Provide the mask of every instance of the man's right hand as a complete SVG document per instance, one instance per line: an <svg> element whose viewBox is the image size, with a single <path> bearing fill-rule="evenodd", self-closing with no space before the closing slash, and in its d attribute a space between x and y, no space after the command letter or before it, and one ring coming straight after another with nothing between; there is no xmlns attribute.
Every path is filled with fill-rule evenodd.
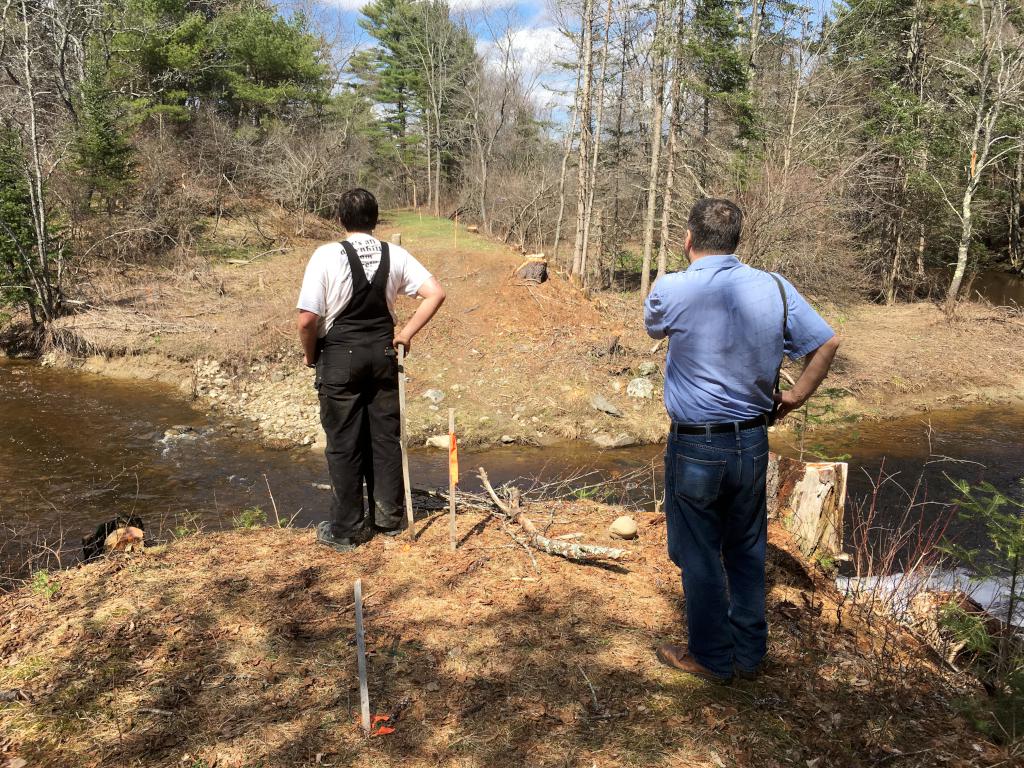
<svg viewBox="0 0 1024 768"><path fill-rule="evenodd" d="M401 346L403 350L403 356L408 356L411 350L411 339L402 333L394 335L393 344L396 350Z"/></svg>

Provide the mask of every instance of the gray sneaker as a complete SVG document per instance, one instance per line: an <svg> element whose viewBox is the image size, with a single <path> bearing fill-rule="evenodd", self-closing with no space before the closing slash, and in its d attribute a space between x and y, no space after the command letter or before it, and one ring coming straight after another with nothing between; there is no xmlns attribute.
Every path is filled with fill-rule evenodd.
<svg viewBox="0 0 1024 768"><path fill-rule="evenodd" d="M350 537L338 537L334 536L331 530L331 523L328 521L322 521L316 527L316 539L318 543L332 547L335 551L343 553L354 551L357 547L356 541Z"/></svg>

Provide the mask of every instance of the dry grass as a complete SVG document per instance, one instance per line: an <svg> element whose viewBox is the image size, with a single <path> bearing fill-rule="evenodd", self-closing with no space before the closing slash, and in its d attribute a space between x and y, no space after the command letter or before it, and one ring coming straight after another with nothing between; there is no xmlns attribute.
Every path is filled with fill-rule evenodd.
<svg viewBox="0 0 1024 768"><path fill-rule="evenodd" d="M19 700L0 704L0 722L8 751L35 766L439 766L802 766L977 766L997 764L1007 756L972 732L951 708L950 700L969 691L939 669L911 637L892 629L888 658L873 652L874 637L857 616L849 615L828 580L804 569L784 533L773 529L769 571L772 668L762 681L723 688L698 683L657 664L652 646L683 634L678 573L666 559L662 516L637 513L641 531L623 568L585 566L538 554L537 569L484 512L460 516L461 547L449 554L445 518L428 521L416 546L380 538L344 557L314 544L310 531L263 529L191 537L141 556L122 557L54 575L61 589L51 598L27 588L4 597L0 633L0 690L17 690ZM370 688L374 712L397 713L396 733L365 740L358 730L351 583L362 577L367 608ZM553 535L578 531L598 542L618 510L589 502L549 502L528 512Z"/></svg>

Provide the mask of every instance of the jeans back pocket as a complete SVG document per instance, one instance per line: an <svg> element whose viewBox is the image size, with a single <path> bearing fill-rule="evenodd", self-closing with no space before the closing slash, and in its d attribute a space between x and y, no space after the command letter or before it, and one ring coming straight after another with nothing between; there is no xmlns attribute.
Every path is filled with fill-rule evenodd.
<svg viewBox="0 0 1024 768"><path fill-rule="evenodd" d="M710 460L700 459L676 453L674 471L674 491L677 496L697 504L706 505L716 500L719 495L727 464L726 460Z"/></svg>

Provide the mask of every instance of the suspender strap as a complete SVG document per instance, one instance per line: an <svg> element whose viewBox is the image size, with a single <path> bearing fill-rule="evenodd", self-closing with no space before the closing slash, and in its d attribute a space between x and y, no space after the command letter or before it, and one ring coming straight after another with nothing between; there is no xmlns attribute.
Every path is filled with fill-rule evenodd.
<svg viewBox="0 0 1024 768"><path fill-rule="evenodd" d="M381 241L381 258L376 272L371 286L380 291L386 291L390 273L390 255L389 244L385 241Z"/></svg>
<svg viewBox="0 0 1024 768"><path fill-rule="evenodd" d="M347 257L350 269L353 288L353 300L369 289L370 285L366 278L365 271L354 247L348 240L340 242Z"/></svg>
<svg viewBox="0 0 1024 768"><path fill-rule="evenodd" d="M783 320L782 324L783 338L783 346L785 350L785 342L788 329L788 301L782 279L776 273L769 273L776 284L779 291L783 307ZM774 392L777 393L781 392L780 384L781 382L781 371L785 356L784 350L779 364L774 383ZM772 410L769 417L769 424L774 424L777 404L773 403Z"/></svg>

